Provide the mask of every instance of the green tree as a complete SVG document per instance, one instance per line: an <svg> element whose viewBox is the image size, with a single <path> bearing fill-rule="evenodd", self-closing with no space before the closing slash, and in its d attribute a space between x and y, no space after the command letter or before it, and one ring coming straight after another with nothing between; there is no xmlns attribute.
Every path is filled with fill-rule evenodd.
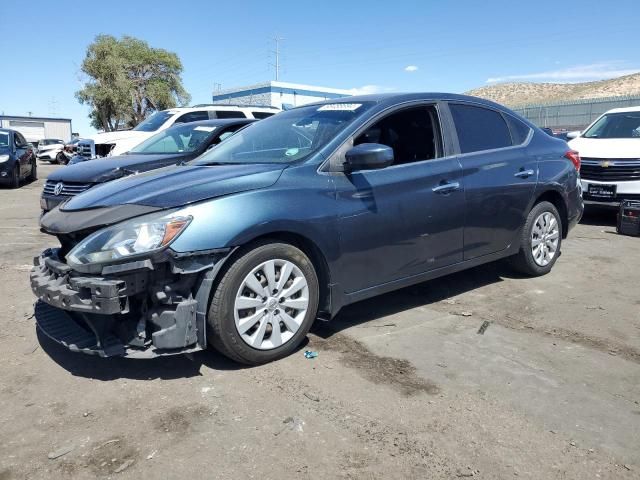
<svg viewBox="0 0 640 480"><path fill-rule="evenodd" d="M181 61L175 53L162 49L152 48L144 41L128 36L118 39L109 35L98 35L93 43L89 46L81 69L89 78L82 89L75 94L80 103L89 105L93 108L89 116L93 127L107 131L112 131L123 125L135 126L155 111L188 104L190 97L182 85L181 74L183 67Z"/></svg>

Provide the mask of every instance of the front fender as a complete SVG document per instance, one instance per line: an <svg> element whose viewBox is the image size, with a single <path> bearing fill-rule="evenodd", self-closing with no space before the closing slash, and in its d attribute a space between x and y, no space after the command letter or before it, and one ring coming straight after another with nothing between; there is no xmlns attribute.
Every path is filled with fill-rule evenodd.
<svg viewBox="0 0 640 480"><path fill-rule="evenodd" d="M283 176L275 186L265 189L243 192L213 199L189 206L181 210L181 214L190 215L194 218L189 226L170 247L177 252L185 252L242 246L256 238L273 233L292 233L303 237L314 243L320 250L329 264L339 256L339 237L337 231L337 210L333 182L330 177L318 174L301 178L294 172Z"/></svg>

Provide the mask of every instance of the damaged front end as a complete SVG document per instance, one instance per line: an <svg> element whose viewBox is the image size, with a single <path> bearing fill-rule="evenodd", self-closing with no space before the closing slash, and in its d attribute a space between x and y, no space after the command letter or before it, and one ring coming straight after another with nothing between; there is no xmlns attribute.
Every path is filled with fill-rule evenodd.
<svg viewBox="0 0 640 480"><path fill-rule="evenodd" d="M64 233L48 231L44 225L43 230L57 235L61 242L61 248L47 250L34 259L34 267L30 276L32 290L37 297L35 316L38 328L50 338L71 350L105 357L120 356L147 358L160 355L193 352L207 348L206 321L209 296L215 276L230 253L230 249L178 253L165 246L155 249L147 255L135 255L131 258L124 257L112 262L78 264L69 260L80 245L106 230L94 228L79 233ZM49 228L56 223L49 221Z"/></svg>

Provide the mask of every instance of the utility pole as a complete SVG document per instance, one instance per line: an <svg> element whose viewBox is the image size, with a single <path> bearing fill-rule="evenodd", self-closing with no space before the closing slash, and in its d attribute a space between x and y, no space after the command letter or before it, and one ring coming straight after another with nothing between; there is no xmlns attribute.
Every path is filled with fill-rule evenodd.
<svg viewBox="0 0 640 480"><path fill-rule="evenodd" d="M280 42L284 40L284 38L277 35L273 39L275 43L275 49L273 52L275 55L275 64L271 65L275 67L275 80L278 81L280 76L280 70L281 66L280 61Z"/></svg>

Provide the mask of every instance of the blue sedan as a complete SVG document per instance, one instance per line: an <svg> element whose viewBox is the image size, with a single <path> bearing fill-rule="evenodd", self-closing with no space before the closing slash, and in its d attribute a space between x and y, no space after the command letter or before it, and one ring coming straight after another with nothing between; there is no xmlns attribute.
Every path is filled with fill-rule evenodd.
<svg viewBox="0 0 640 480"><path fill-rule="evenodd" d="M281 358L297 349L316 318L331 319L346 305L413 284L508 257L514 267L532 277L549 273L560 255L562 242L583 212L578 154L503 106L473 97L448 94L390 94L352 97L299 107L251 125L190 163L122 178L91 188L41 217L42 230L56 236L61 246L43 252L31 274L31 288L38 298L36 317L40 330L72 350L102 355L150 356L195 351L211 346L238 362L255 365Z"/></svg>

